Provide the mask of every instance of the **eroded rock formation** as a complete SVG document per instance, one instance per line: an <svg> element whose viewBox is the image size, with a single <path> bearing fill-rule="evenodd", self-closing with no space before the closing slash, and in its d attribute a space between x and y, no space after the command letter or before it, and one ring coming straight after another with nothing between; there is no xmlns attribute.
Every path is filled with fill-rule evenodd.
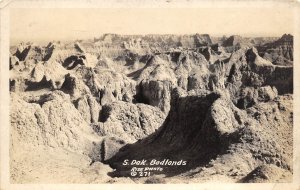
<svg viewBox="0 0 300 190"><path fill-rule="evenodd" d="M10 63L10 74L11 108L10 112L11 126L11 176L14 182L43 182L47 181L96 183L111 182L137 182L141 183L164 182L200 182L212 180L236 182L286 182L290 180L293 172L292 162L293 148L293 111L292 107L293 95L293 36L285 35L279 39L267 38L246 38L239 36L217 39L205 34L185 35L126 35L107 34L93 40L82 40L74 42L51 42L45 47L32 43L11 47ZM151 177L131 179L122 177L131 177L130 170L132 166L123 166L124 159L143 159L160 161L166 159L186 161L186 165L176 167L164 166L163 172L154 172ZM49 160L44 164L54 172L73 171L75 179L67 172L63 178L52 176L43 170L43 176L28 172L28 167L41 172L44 155L50 155ZM68 159L81 164L80 169L76 167L66 168L65 164ZM53 167L58 162L61 169ZM95 178L101 169L102 174ZM33 155L28 153L37 150ZM53 154L54 150L60 154ZM23 154L29 158L19 156Z"/></svg>

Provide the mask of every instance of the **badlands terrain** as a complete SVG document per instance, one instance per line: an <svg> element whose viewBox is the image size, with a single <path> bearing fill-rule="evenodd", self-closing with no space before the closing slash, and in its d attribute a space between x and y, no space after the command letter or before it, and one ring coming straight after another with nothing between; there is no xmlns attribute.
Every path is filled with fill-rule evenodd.
<svg viewBox="0 0 300 190"><path fill-rule="evenodd" d="M212 182L288 182L292 180L293 166L293 36L285 34L281 37L248 38L235 35L228 37L212 37L206 34L184 35L128 35L106 34L91 40L53 41L45 43L29 42L22 42L11 44L10 51L10 162L10 175L12 183L189 183ZM150 167L158 170L142 173L134 173L133 167L144 169ZM145 165L134 161L146 160ZM129 164L123 164L127 160Z"/></svg>

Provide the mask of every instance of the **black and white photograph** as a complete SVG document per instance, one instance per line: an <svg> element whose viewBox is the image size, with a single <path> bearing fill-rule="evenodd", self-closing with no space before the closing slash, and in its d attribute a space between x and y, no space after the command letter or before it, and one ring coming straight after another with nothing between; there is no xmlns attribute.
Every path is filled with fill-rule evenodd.
<svg viewBox="0 0 300 190"><path fill-rule="evenodd" d="M296 123L295 98L297 73L294 67L299 59L294 49L295 37L299 40L299 35L296 31L297 14L296 9L300 5L295 1L267 1L264 7L242 1L226 7L221 2L207 5L208 1L203 1L204 6L192 6L190 1L179 2L170 0L154 6L136 1L117 2L115 7L91 7L87 0L88 7L66 7L52 6L39 8L39 0L36 6L6 8L5 14L9 19L0 23L10 28L1 32L2 39L8 39L1 45L1 84L6 83L6 87L1 86L1 118L7 118L7 126L3 124L7 138L6 146L1 142L1 148L6 147L8 170L6 174L10 184L185 184L222 183L257 184L268 183L297 184L295 141L299 142L295 132Z"/></svg>

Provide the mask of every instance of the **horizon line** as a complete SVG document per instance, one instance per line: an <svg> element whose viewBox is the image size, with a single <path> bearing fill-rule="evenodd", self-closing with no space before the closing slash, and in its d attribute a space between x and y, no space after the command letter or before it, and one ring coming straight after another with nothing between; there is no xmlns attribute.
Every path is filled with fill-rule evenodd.
<svg viewBox="0 0 300 190"><path fill-rule="evenodd" d="M141 37L150 36L169 36L167 35L174 36L184 36L203 35L209 35L210 38L219 38L226 37L228 38L232 36L239 36L243 38L279 38L283 36L284 35L290 35L295 36L291 33L286 32L288 33L276 34L268 35L264 34L258 35L260 34L251 34L253 35L247 34L218 34L200 33L181 33L183 34L175 33L157 33L137 34L131 34L111 33L105 33L95 36L85 37L79 38L81 37L73 38L58 38L50 40L51 39L43 38L26 38L28 39L22 38L18 38L10 37L10 41L28 41L32 40L37 41L68 41L87 40L91 40L95 39L100 38L106 35L128 36L143 36Z"/></svg>

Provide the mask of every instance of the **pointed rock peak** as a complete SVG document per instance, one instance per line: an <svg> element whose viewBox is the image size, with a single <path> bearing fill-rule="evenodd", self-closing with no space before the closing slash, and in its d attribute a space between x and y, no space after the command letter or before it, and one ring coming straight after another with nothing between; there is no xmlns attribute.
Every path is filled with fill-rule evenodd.
<svg viewBox="0 0 300 190"><path fill-rule="evenodd" d="M76 42L74 45L75 49L81 53L85 53L85 49L83 48L79 42Z"/></svg>
<svg viewBox="0 0 300 190"><path fill-rule="evenodd" d="M292 42L293 40L293 36L290 34L285 34L278 40L276 41L279 42Z"/></svg>
<svg viewBox="0 0 300 190"><path fill-rule="evenodd" d="M15 54L15 55L20 61L24 61L26 58L31 48L31 45L29 44L20 43L17 48L17 50Z"/></svg>
<svg viewBox="0 0 300 190"><path fill-rule="evenodd" d="M247 62L251 61L252 62L257 58L255 57L259 56L256 48L253 47L247 50L245 55L246 55Z"/></svg>
<svg viewBox="0 0 300 190"><path fill-rule="evenodd" d="M233 35L231 36L224 41L223 44L225 46L233 46L237 45L243 41L243 38L241 36L237 35Z"/></svg>
<svg viewBox="0 0 300 190"><path fill-rule="evenodd" d="M48 49L52 48L50 49L54 48L53 49L56 47L56 43L52 42L49 42L47 46L45 47Z"/></svg>
<svg viewBox="0 0 300 190"><path fill-rule="evenodd" d="M195 37L195 41L197 46L209 45L213 43L212 42L211 38L209 34L200 34L196 33L194 37Z"/></svg>
<svg viewBox="0 0 300 190"><path fill-rule="evenodd" d="M256 48L252 47L253 48L248 49L245 54L247 62L250 63L254 63L256 65L272 65L272 63L270 61L266 60L259 56L258 52Z"/></svg>

